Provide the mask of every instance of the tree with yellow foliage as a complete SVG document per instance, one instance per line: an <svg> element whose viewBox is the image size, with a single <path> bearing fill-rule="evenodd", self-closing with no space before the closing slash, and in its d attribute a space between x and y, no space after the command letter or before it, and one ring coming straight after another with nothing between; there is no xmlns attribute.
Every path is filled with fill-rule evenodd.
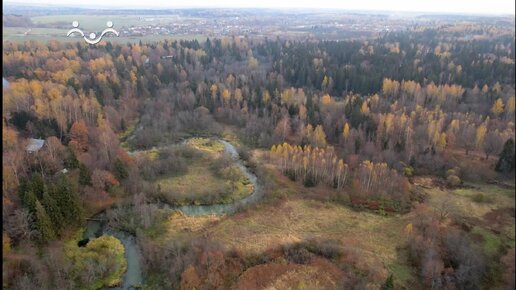
<svg viewBox="0 0 516 290"><path fill-rule="evenodd" d="M343 129L343 133L342 133L344 140L347 140L349 136L350 132L349 124L346 122L344 125Z"/></svg>
<svg viewBox="0 0 516 290"><path fill-rule="evenodd" d="M481 124L477 129L476 131L475 144L477 149L482 149L482 148L484 141L486 135L487 129L485 124Z"/></svg>
<svg viewBox="0 0 516 290"><path fill-rule="evenodd" d="M446 132L445 134L444 132L440 134L440 136L436 145L436 150L439 152L443 152L446 147Z"/></svg>
<svg viewBox="0 0 516 290"><path fill-rule="evenodd" d="M367 101L365 101L362 103L361 110L360 109L361 113L366 115L369 114L370 111L368 106Z"/></svg>
<svg viewBox="0 0 516 290"><path fill-rule="evenodd" d="M491 111L497 118L503 111L504 113L504 104L502 99L500 98L498 98L493 105L491 109Z"/></svg>
<svg viewBox="0 0 516 290"><path fill-rule="evenodd" d="M329 105L331 102L331 96L327 94L325 94L321 99L321 103L324 105Z"/></svg>
<svg viewBox="0 0 516 290"><path fill-rule="evenodd" d="M230 98L230 93L228 89L224 89L222 92L222 98L225 105L229 104Z"/></svg>

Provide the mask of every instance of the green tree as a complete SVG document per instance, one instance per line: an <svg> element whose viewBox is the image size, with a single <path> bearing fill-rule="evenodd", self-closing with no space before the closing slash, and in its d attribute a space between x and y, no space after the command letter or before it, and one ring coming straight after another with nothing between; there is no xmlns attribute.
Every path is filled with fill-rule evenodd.
<svg viewBox="0 0 516 290"><path fill-rule="evenodd" d="M505 142L504 147L501 153L500 154L499 159L496 165L495 170L502 173L508 173L512 172L515 168L515 158L514 151L515 149L514 140L511 138Z"/></svg>
<svg viewBox="0 0 516 290"><path fill-rule="evenodd" d="M76 157L75 152L68 147L68 156L64 161L65 168L74 169L79 167L79 162Z"/></svg>
<svg viewBox="0 0 516 290"><path fill-rule="evenodd" d="M53 228L51 220L47 214L44 208L39 201L36 201L36 222L37 228L40 236L40 242L45 243L50 240L55 239L56 236Z"/></svg>
<svg viewBox="0 0 516 290"><path fill-rule="evenodd" d="M54 195L53 197L61 211L61 214L66 224L80 225L83 221L83 213L79 197L75 189L70 182L66 175L61 175L58 180L56 185L53 191Z"/></svg>
<svg viewBox="0 0 516 290"><path fill-rule="evenodd" d="M37 198L40 199L43 197L43 193L45 190L45 182L41 174L37 174L37 173L32 175L30 186L30 190L34 193Z"/></svg>
<svg viewBox="0 0 516 290"><path fill-rule="evenodd" d="M382 287L382 290L393 290L394 288L393 276L391 273L385 282Z"/></svg>
<svg viewBox="0 0 516 290"><path fill-rule="evenodd" d="M20 191L20 197L23 205L28 209L30 213L34 214L36 211L36 203L38 199L37 198L31 189L27 188L26 190L24 189Z"/></svg>
<svg viewBox="0 0 516 290"><path fill-rule="evenodd" d="M91 171L82 163L80 163L79 166L79 184L82 185L91 185Z"/></svg>
<svg viewBox="0 0 516 290"><path fill-rule="evenodd" d="M55 200L50 195L46 190L43 194L43 198L41 202L45 209L52 222L53 227L56 234L59 235L62 228L63 228L64 222L63 217L61 213L61 209L58 206Z"/></svg>
<svg viewBox="0 0 516 290"><path fill-rule="evenodd" d="M117 178L117 179L122 180L128 177L129 174L126 165L118 158L117 158L114 163L114 173Z"/></svg>

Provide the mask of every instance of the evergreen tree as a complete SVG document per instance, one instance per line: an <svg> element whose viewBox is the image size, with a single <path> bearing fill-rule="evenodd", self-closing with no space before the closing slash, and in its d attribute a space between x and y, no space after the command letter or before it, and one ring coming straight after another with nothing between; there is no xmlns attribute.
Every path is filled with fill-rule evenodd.
<svg viewBox="0 0 516 290"><path fill-rule="evenodd" d="M129 174L125 164L118 158L115 160L114 167L114 173L117 178L117 179L122 180L128 177Z"/></svg>
<svg viewBox="0 0 516 290"><path fill-rule="evenodd" d="M512 172L515 168L515 157L514 153L515 147L514 140L511 138L505 142L504 147L501 153L498 161L496 165L495 170L502 173L508 173Z"/></svg>
<svg viewBox="0 0 516 290"><path fill-rule="evenodd" d="M36 223L39 234L40 240L40 242L45 243L50 240L55 239L56 236L53 228L51 220L47 214L44 208L39 201L36 201Z"/></svg>
<svg viewBox="0 0 516 290"><path fill-rule="evenodd" d="M79 163L73 150L71 150L68 146L68 156L64 161L65 168L74 169L79 167Z"/></svg>
<svg viewBox="0 0 516 290"><path fill-rule="evenodd" d="M391 273L384 284L383 283L382 290L393 290L394 288L393 276Z"/></svg>
<svg viewBox="0 0 516 290"><path fill-rule="evenodd" d="M66 175L61 175L58 180L56 186L54 190L54 197L53 197L56 202L58 207L61 211L62 216L65 224L81 225L83 219L83 215L82 208L80 202L79 196Z"/></svg>
<svg viewBox="0 0 516 290"><path fill-rule="evenodd" d="M91 173L89 169L82 163L80 163L79 166L79 184L84 185L91 185Z"/></svg>
<svg viewBox="0 0 516 290"><path fill-rule="evenodd" d="M30 186L30 190L34 193L37 198L40 199L43 197L43 193L45 190L45 182L41 174L33 174L32 177Z"/></svg>
<svg viewBox="0 0 516 290"><path fill-rule="evenodd" d="M46 190L43 194L43 198L41 202L51 220L56 234L59 235L62 228L63 228L64 222L63 217L61 213L61 209L58 206L56 202L52 197Z"/></svg>
<svg viewBox="0 0 516 290"><path fill-rule="evenodd" d="M19 194L22 202L23 206L27 208L31 214L35 214L36 210L36 203L38 200L34 193L33 192L30 188L25 189L21 190Z"/></svg>

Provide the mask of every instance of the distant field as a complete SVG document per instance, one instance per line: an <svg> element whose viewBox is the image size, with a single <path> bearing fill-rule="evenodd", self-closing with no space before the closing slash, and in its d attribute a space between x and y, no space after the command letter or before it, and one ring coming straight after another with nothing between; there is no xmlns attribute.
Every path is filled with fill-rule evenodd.
<svg viewBox="0 0 516 290"><path fill-rule="evenodd" d="M65 26L62 28L39 28L11 27L3 28L3 41L23 42L32 40L45 42L51 40L57 40L63 42L74 42L82 40L78 37L74 38L65 37L68 30L72 28L72 21L78 21L81 29L87 33L101 31L106 28L107 21L112 21L115 29L119 29L123 26L129 27L135 25L135 26L163 24L189 20L194 22L195 18L187 18L174 15L147 15L143 16L133 15L54 15L50 16L39 16L30 18L34 24L55 24L55 26ZM158 35L136 36L125 36L122 34L117 38L106 38L113 43L132 43L140 41L144 42L153 42L166 39L177 40L191 40L196 39L203 42L207 36L199 35Z"/></svg>
<svg viewBox="0 0 516 290"><path fill-rule="evenodd" d="M173 23L173 22L189 20L195 20L195 18L190 18L180 17L176 15L97 15L53 15L49 16L38 16L30 18L35 24L69 23L71 29L73 21L78 21L82 29L102 29L106 27L106 21L112 21L115 28L124 26L129 27L133 25L151 25Z"/></svg>
<svg viewBox="0 0 516 290"><path fill-rule="evenodd" d="M37 41L47 42L51 40L57 40L61 42L77 42L82 41L82 38L72 38L66 37L67 30L40 28L37 29L36 33L32 34L32 31L28 36L20 35L20 31L23 31L23 28L8 28L13 31L6 31L4 28L3 35L3 42L9 41L19 43L32 40ZM140 41L143 43L149 43L166 40L193 40L195 39L201 42L206 40L206 36L198 35L160 35L138 36L122 36L115 38L107 38L107 41L111 41L113 43L136 43ZM49 34L43 32L48 30ZM105 39L101 43L106 41Z"/></svg>

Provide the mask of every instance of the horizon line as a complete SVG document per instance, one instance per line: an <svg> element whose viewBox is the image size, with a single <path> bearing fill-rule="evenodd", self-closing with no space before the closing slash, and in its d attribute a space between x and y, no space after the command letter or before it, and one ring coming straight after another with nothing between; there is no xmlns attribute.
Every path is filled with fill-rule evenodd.
<svg viewBox="0 0 516 290"><path fill-rule="evenodd" d="M340 7L303 7L281 6L274 7L256 6L212 6L206 5L192 6L184 5L170 6L166 5L160 6L139 6L125 7L122 5L103 5L96 7L92 7L87 4L73 4L51 3L50 2L44 3L16 2L8 1L4 1L2 6L11 5L41 7L46 7L50 6L54 7L71 8L76 8L92 10L107 10L111 9L134 10L162 10L173 9L177 10L186 9L256 9L279 10L284 10L288 9L297 11L304 10L327 10L353 12L372 12L393 14L397 13L402 14L425 14L442 15L485 16L515 16L516 13L482 12L454 11L455 12L440 11L402 10L391 10L359 9L352 9Z"/></svg>

